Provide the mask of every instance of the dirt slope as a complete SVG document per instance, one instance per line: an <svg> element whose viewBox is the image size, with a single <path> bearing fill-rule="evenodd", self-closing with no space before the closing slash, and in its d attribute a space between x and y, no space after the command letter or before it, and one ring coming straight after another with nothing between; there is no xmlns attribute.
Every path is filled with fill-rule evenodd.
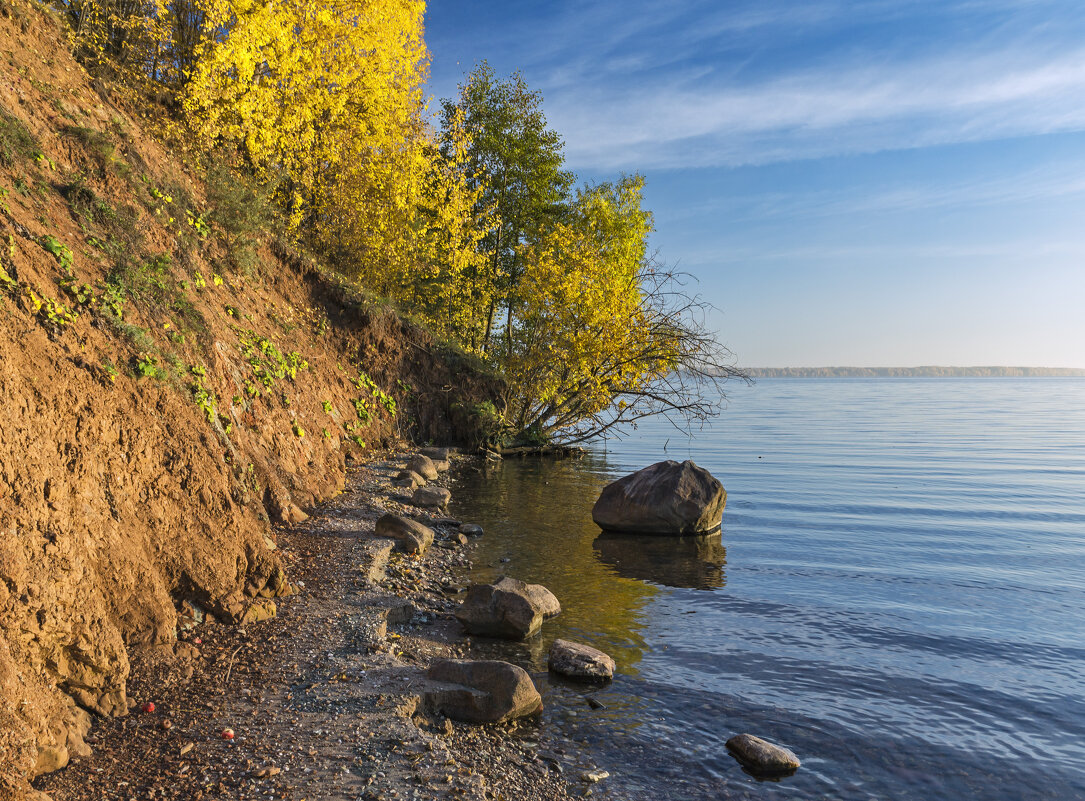
<svg viewBox="0 0 1085 801"><path fill-rule="evenodd" d="M293 591L276 553L268 520L302 520L305 508L342 490L345 461L403 436L453 443L470 437L471 407L494 394L494 385L417 328L329 280L260 220L260 199L224 177L208 187L144 132L138 117L110 87L91 79L68 54L60 27L49 14L24 3L0 1L0 798L22 796L28 777L61 767L86 748L83 737L94 716L127 715L126 685L133 648L173 649L180 616L209 614L229 623L274 615L274 598Z"/></svg>

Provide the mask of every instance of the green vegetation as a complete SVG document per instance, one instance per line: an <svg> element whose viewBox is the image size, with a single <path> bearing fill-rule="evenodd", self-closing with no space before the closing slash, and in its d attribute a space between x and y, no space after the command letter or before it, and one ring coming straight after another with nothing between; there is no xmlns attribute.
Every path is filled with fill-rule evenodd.
<svg viewBox="0 0 1085 801"><path fill-rule="evenodd" d="M0 166L9 167L14 166L19 158L29 159L37 153L37 143L23 122L0 106Z"/></svg>

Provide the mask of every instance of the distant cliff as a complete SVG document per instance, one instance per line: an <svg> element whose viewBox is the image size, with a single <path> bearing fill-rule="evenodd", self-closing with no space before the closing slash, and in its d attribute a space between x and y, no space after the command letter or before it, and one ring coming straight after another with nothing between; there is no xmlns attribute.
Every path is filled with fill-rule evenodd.
<svg viewBox="0 0 1085 801"><path fill-rule="evenodd" d="M1085 377L1085 369L1063 368L996 366L954 367L950 366L920 366L916 367L827 367L805 368L746 368L751 378L871 378L880 377L903 378L918 377L941 378L972 377Z"/></svg>

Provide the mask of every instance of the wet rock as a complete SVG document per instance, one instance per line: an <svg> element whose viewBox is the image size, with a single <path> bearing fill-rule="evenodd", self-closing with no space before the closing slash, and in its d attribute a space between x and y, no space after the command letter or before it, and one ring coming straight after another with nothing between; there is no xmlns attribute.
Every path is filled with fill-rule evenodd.
<svg viewBox="0 0 1085 801"><path fill-rule="evenodd" d="M428 480L435 480L438 476L438 472L432 460L428 457L418 453L407 462L406 469L414 472Z"/></svg>
<svg viewBox="0 0 1085 801"><path fill-rule="evenodd" d="M796 755L788 749L774 744L751 734L740 734L728 740L725 745L735 757L754 774L774 775L794 772L801 764Z"/></svg>
<svg viewBox="0 0 1085 801"><path fill-rule="evenodd" d="M593 520L605 531L639 534L674 535L689 535L709 532L719 528L726 501L726 493L721 483L707 471L688 460L681 463L669 460L657 463L616 481L604 488L592 511Z"/></svg>
<svg viewBox="0 0 1085 801"><path fill-rule="evenodd" d="M402 470L392 482L393 486L410 489L412 490L425 484L426 480L420 475L412 470Z"/></svg>
<svg viewBox="0 0 1085 801"><path fill-rule="evenodd" d="M427 702L435 709L450 718L469 723L497 723L536 713L542 709L542 700L528 673L519 667L503 661L475 661L443 659L434 661L426 674L430 680L455 686L431 689L426 696Z"/></svg>
<svg viewBox="0 0 1085 801"><path fill-rule="evenodd" d="M419 453L429 458L435 462L440 461L448 462L449 456L449 448L445 447L428 447L420 449Z"/></svg>
<svg viewBox="0 0 1085 801"><path fill-rule="evenodd" d="M432 544L434 537L434 532L428 527L416 521L394 514L388 513L379 518L375 527L375 532L378 537L386 537L396 540L399 548L408 553L423 553Z"/></svg>
<svg viewBox="0 0 1085 801"><path fill-rule="evenodd" d="M483 528L480 525L467 523L460 526L460 532L466 536L473 537L482 536L484 532Z"/></svg>
<svg viewBox="0 0 1085 801"><path fill-rule="evenodd" d="M449 490L439 487L421 487L414 492L411 500L412 504L422 507L443 507L447 505L451 498L451 494Z"/></svg>
<svg viewBox="0 0 1085 801"><path fill-rule="evenodd" d="M543 586L527 584L516 579L505 577L495 584L472 585L464 601L455 614L468 633L510 639L523 639L536 633L544 620L555 616L561 612L560 604L555 596Z"/></svg>
<svg viewBox="0 0 1085 801"><path fill-rule="evenodd" d="M588 771L581 774L581 780L587 783L597 783L611 776L607 770L596 770Z"/></svg>
<svg viewBox="0 0 1085 801"><path fill-rule="evenodd" d="M590 679L607 679L612 678L616 666L614 661L610 656L599 650L590 646L557 638L551 645L548 655L548 670L573 678Z"/></svg>

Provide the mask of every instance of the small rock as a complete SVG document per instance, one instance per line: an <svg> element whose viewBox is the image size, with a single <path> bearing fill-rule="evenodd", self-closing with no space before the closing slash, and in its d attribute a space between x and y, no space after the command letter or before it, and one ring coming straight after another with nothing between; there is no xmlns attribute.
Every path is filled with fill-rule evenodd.
<svg viewBox="0 0 1085 801"><path fill-rule="evenodd" d="M414 472L427 480L435 480L438 476L438 472L432 460L428 457L418 453L407 462L406 469Z"/></svg>
<svg viewBox="0 0 1085 801"><path fill-rule="evenodd" d="M220 737L224 740L231 740L235 738L235 733L232 729L228 728L223 728L220 733Z"/></svg>
<svg viewBox="0 0 1085 801"><path fill-rule="evenodd" d="M188 742L180 748L179 755L183 756L192 751L194 747L194 743Z"/></svg>
<svg viewBox="0 0 1085 801"><path fill-rule="evenodd" d="M468 633L511 639L522 639L530 636L538 631L543 621L559 614L561 610L559 600L542 585L531 585L506 576L495 584L474 585L470 589L465 600L455 614Z"/></svg>
<svg viewBox="0 0 1085 801"><path fill-rule="evenodd" d="M609 777L609 772L604 770L599 770L595 770L586 772L581 775L581 780L588 783L597 783Z"/></svg>
<svg viewBox="0 0 1085 801"><path fill-rule="evenodd" d="M448 539L452 542L462 546L468 544L468 539L464 534L460 533L452 534Z"/></svg>
<svg viewBox="0 0 1085 801"><path fill-rule="evenodd" d="M405 470L400 472L392 482L393 486L412 490L425 484L426 480L420 475L412 470Z"/></svg>
<svg viewBox="0 0 1085 801"><path fill-rule="evenodd" d="M767 775L794 772L801 764L796 755L788 749L774 744L751 734L740 734L728 740L726 746L736 758L752 772Z"/></svg>
<svg viewBox="0 0 1085 801"><path fill-rule="evenodd" d="M548 670L570 677L586 679L607 679L612 678L616 666L614 660L603 652L590 646L562 639L556 639L551 645L548 655Z"/></svg>
<svg viewBox="0 0 1085 801"><path fill-rule="evenodd" d="M407 553L424 553L434 540L434 533L431 529L416 521L397 515L389 513L379 518L375 527L375 532L378 537L386 537L396 540L400 548Z"/></svg>
<svg viewBox="0 0 1085 801"><path fill-rule="evenodd" d="M441 487L421 487L415 491L410 502L416 506L425 507L443 507L447 505L451 498L451 494L449 490Z"/></svg>
<svg viewBox="0 0 1085 801"><path fill-rule="evenodd" d="M593 697L587 697L587 703L591 709L596 710L603 710L607 707L597 699Z"/></svg>
<svg viewBox="0 0 1085 801"><path fill-rule="evenodd" d="M447 472L450 468L450 462L446 460L432 460L434 467L437 471L439 473Z"/></svg>
<svg viewBox="0 0 1085 801"><path fill-rule="evenodd" d="M274 766L270 766L258 770L254 774L256 778L269 778L281 774L281 769Z"/></svg>
<svg viewBox="0 0 1085 801"><path fill-rule="evenodd" d="M468 523L460 526L460 532L469 537L475 537L482 536L484 532L483 528L480 525Z"/></svg>
<svg viewBox="0 0 1085 801"><path fill-rule="evenodd" d="M427 693L427 700L433 708L450 718L470 723L497 723L536 713L542 709L542 700L528 673L517 665L495 660L472 661L464 660L440 659L433 662L426 674L430 680L459 686L436 688Z"/></svg>

